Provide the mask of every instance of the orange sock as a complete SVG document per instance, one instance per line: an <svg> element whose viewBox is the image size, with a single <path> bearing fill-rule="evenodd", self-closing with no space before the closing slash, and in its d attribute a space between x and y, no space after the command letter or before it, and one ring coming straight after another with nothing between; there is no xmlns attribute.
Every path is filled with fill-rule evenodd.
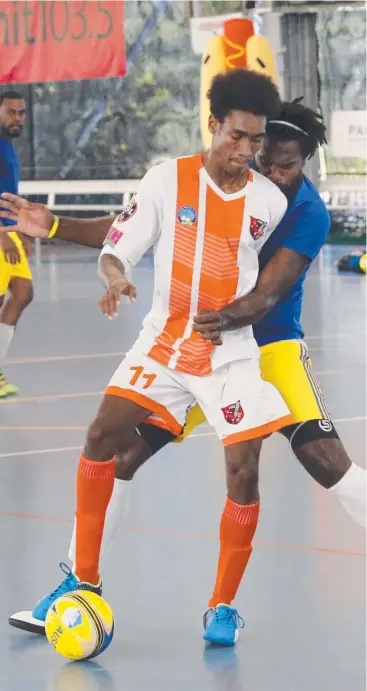
<svg viewBox="0 0 367 691"><path fill-rule="evenodd" d="M233 502L228 496L222 516L220 528L220 549L216 581L214 591L208 607L215 607L220 603L230 605L234 599L241 581L252 551L252 540L257 527L259 512L259 503L248 505L240 505Z"/></svg>
<svg viewBox="0 0 367 691"><path fill-rule="evenodd" d="M81 454L77 477L76 545L76 556L75 573L80 580L94 584L98 584L99 572L99 558L106 511L113 491L115 468L115 458L107 462L97 462L87 459Z"/></svg>

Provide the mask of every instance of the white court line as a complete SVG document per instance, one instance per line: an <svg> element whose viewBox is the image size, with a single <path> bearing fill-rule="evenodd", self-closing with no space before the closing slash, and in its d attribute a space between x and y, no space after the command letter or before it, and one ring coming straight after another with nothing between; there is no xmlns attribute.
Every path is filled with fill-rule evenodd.
<svg viewBox="0 0 367 691"><path fill-rule="evenodd" d="M321 352L326 354L324 355L327 355L331 352L340 353L351 352L355 352L357 348L333 348L327 347L326 349L323 347L315 347L311 346L307 349L311 352Z"/></svg>
<svg viewBox="0 0 367 691"><path fill-rule="evenodd" d="M61 355L50 356L28 357L12 358L6 361L7 366L13 365L30 364L53 362L58 362L78 360L83 360L114 357L127 355L125 351L120 351L118 352L96 353ZM337 334L319 335L306 336L304 341L318 340L343 338L364 339L366 334L351 334L353 333L346 334L341 333ZM313 350L325 350L322 348L313 348ZM348 352L340 349L335 349L339 352ZM327 348L327 352L331 349Z"/></svg>
<svg viewBox="0 0 367 691"><path fill-rule="evenodd" d="M78 354L70 355L50 356L42 357L20 358L10 359L6 362L6 366L11 365L30 364L48 362L57 362L78 360L91 359L104 358L122 356L126 356L126 351L121 351L119 352L98 353L90 354Z"/></svg>
<svg viewBox="0 0 367 691"><path fill-rule="evenodd" d="M29 450L25 451L5 453L0 453L0 458L6 458L22 456L37 455L45 454L50 453L56 453L81 450L82 444L70 447L64 447L44 449ZM344 418L338 419L334 419L333 422L338 423L353 422L357 422L366 421L366 417L361 416L361 417ZM216 436L216 433L212 431L208 431L206 432L200 432L191 434L187 439L190 439L200 437Z"/></svg>
<svg viewBox="0 0 367 691"><path fill-rule="evenodd" d="M365 338L366 334L364 333L360 333L356 334L352 333L344 334L346 333L338 333L338 334L317 335L307 336L309 335L305 335L304 339L306 341L318 339L317 340L327 339L346 338Z"/></svg>

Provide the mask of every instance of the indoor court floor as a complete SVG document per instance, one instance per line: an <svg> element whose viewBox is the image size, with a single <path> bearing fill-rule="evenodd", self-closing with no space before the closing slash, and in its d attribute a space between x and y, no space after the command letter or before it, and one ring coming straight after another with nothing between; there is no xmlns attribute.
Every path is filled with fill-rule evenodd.
<svg viewBox="0 0 367 691"><path fill-rule="evenodd" d="M75 473L87 426L93 417L110 376L133 341L150 304L152 276L151 258L145 258L133 273L139 296L135 306L123 304L119 318L110 323L96 307L103 288L96 276L96 252L68 246L42 248L42 262L34 263L35 299L20 322L6 368L7 377L22 388L18 397L0 402L0 513L1 517L0 622L0 691L323 691L363 691L365 687L365 535L333 497L316 485L298 464L285 440L277 434L265 442L261 460L261 514L253 555L236 603L247 624L235 649L207 649L202 640L202 617L214 582L218 545L218 527L225 496L224 469L221 446L207 425L200 428L183 444L168 446L138 473L133 483L127 523L104 575L104 594L115 612L115 637L109 649L93 663L70 663L55 654L45 639L10 628L6 619L16 611L32 608L37 600L62 580L57 561L66 560L75 504ZM303 320L314 368L343 441L355 462L364 466L366 454L365 369L365 276L338 275L333 263L347 248L325 248L312 268L307 283Z"/></svg>

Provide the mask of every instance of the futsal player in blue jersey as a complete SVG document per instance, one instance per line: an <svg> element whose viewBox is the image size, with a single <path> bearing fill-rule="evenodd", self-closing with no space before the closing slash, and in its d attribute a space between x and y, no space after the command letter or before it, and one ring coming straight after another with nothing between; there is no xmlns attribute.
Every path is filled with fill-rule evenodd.
<svg viewBox="0 0 367 691"><path fill-rule="evenodd" d="M33 298L32 278L27 258L31 247L28 239L22 241L17 232L0 233L0 399L18 392L18 387L8 383L2 369L7 352L14 334L15 328L23 311ZM0 192L18 193L19 169L17 154L13 145L13 140L21 135L26 112L24 99L17 91L8 91L0 94ZM8 219L2 219L1 223L10 229L14 222Z"/></svg>
<svg viewBox="0 0 367 691"><path fill-rule="evenodd" d="M366 514L366 473L348 457L327 410L324 398L313 373L300 321L304 279L310 265L325 241L330 225L329 215L316 189L303 173L305 163L325 140L325 128L320 116L297 101L284 104L278 118L268 123L266 138L255 159L259 170L281 188L288 198L288 209L282 221L262 249L260 256L261 273L256 287L252 294L237 301L219 313L211 312L199 315L195 327L203 338L215 342L224 328L238 328L251 323L260 348L262 376L280 391L294 417L294 424L282 430L298 459L313 478L335 495L356 522L365 526ZM180 438L175 440L169 431L146 424L140 426L134 445L117 459L115 485L106 516L101 553L102 566L109 547L117 533L128 500L129 482L138 468L152 455L170 441L180 441L205 419L199 407L195 406L188 414L186 425ZM9 217L17 220L19 228L33 237L47 237L51 234L78 244L101 247L110 223L106 218L86 221L56 218L42 206L30 204L12 196L6 203ZM78 580L64 564L66 577L57 589L42 599L32 612L19 612L8 620L13 626L43 634L45 616L54 599L63 593L80 587ZM229 602L206 613L204 638L216 642L225 638L229 645L236 639L236 614ZM74 561L75 547L73 538L68 556ZM221 557L217 575L221 576ZM257 467L248 471L257 474Z"/></svg>

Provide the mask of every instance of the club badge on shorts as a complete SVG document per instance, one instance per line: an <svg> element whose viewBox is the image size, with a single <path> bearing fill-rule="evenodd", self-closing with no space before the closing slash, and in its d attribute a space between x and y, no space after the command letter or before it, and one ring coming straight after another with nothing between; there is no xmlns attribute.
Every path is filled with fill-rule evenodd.
<svg viewBox="0 0 367 691"><path fill-rule="evenodd" d="M226 420L229 424L233 424L235 425L240 423L244 416L244 412L239 399L237 402L229 405L221 409Z"/></svg>
<svg viewBox="0 0 367 691"><path fill-rule="evenodd" d="M264 233L267 225L267 222L263 221L252 216L250 216L250 233L252 237L254 240L258 240Z"/></svg>

